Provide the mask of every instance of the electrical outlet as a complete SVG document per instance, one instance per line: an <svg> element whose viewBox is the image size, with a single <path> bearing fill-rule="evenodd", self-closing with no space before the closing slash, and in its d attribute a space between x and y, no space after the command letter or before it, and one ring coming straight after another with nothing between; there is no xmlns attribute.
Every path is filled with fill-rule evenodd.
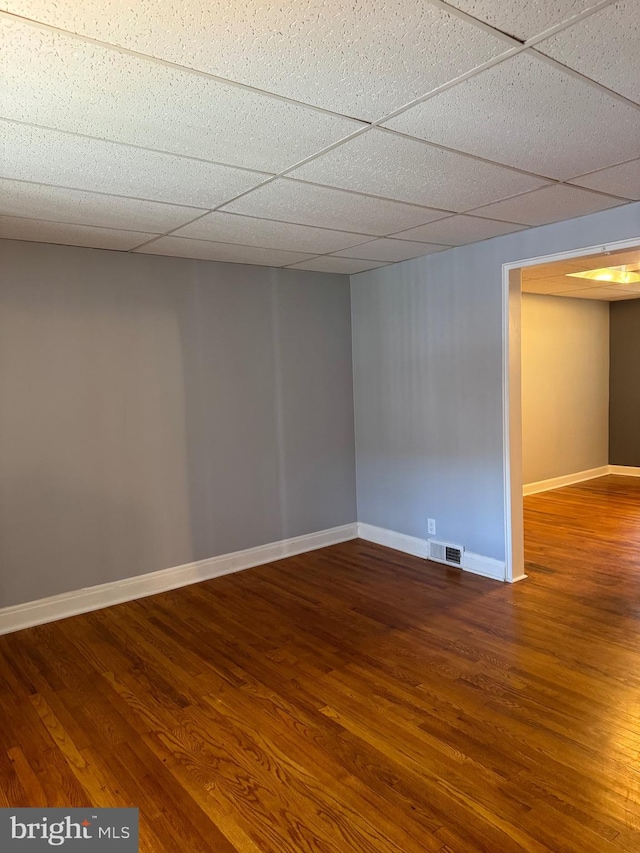
<svg viewBox="0 0 640 853"><path fill-rule="evenodd" d="M429 518L428 521L428 535L435 536L436 534L436 523L435 519Z"/></svg>

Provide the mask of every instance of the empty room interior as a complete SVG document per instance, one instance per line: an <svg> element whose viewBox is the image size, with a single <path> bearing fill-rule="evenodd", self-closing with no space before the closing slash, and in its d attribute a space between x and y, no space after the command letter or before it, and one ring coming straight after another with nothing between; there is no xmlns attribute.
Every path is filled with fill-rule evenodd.
<svg viewBox="0 0 640 853"><path fill-rule="evenodd" d="M297 3L52 0L0 0L0 849L168 853L636 853L640 848L640 56L640 5L634 0L301 0Z"/></svg>
<svg viewBox="0 0 640 853"><path fill-rule="evenodd" d="M629 248L534 265L520 269L520 293L515 296L517 321L510 328L510 343L519 354L520 422L513 427L521 432L521 468L516 468L524 497L526 567L529 572L546 571L561 574L606 572L612 549L620 548L617 559L627 560L633 577L634 540L640 525L640 474L638 360L640 309L640 247ZM602 566L589 563L586 554L600 551ZM617 573L615 583L624 582L624 573Z"/></svg>

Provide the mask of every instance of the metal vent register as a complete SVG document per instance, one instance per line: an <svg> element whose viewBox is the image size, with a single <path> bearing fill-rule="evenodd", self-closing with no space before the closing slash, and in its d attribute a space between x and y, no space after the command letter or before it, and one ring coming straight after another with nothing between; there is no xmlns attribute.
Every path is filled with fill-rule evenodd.
<svg viewBox="0 0 640 853"><path fill-rule="evenodd" d="M428 558L435 561L461 568L463 563L464 547L435 540L428 540L429 544L429 551Z"/></svg>

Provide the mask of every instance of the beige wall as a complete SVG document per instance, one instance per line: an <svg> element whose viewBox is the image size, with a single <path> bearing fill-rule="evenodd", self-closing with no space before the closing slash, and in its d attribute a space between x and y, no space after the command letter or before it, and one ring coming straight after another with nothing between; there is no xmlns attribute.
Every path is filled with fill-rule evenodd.
<svg viewBox="0 0 640 853"><path fill-rule="evenodd" d="M523 435L523 483L527 484L608 465L609 377L609 302L523 294L522 301L522 413Z"/></svg>

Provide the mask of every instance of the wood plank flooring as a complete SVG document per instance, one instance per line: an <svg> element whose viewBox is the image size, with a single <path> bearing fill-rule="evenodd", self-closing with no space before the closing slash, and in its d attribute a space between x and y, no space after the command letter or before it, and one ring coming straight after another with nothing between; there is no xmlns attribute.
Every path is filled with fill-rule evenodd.
<svg viewBox="0 0 640 853"><path fill-rule="evenodd" d="M514 586L497 584L357 540L195 586L0 638L0 805L139 806L142 851L220 853L384 853L550 851L555 852L640 851L640 479L608 477L525 499L528 580Z"/></svg>

